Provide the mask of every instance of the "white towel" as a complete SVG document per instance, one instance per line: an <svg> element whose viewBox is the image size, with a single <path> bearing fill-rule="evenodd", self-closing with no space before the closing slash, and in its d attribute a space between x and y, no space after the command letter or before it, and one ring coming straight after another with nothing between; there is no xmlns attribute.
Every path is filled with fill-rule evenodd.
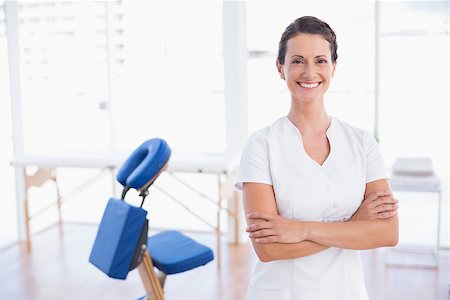
<svg viewBox="0 0 450 300"><path fill-rule="evenodd" d="M390 183L392 190L403 191L431 192L440 192L440 181L438 177L434 175L428 176L407 176L395 174L392 174L390 181Z"/></svg>
<svg viewBox="0 0 450 300"><path fill-rule="evenodd" d="M431 158L427 157L419 157L417 158L397 158L392 168L392 171L394 175L412 176L416 176L420 177L425 176L433 176L434 172Z"/></svg>

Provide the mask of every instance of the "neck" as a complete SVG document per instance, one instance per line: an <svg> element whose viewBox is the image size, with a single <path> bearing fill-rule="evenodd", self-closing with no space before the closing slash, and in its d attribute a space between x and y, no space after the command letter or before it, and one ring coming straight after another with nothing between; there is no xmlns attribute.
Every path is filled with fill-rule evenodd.
<svg viewBox="0 0 450 300"><path fill-rule="evenodd" d="M291 107L288 115L288 119L299 129L302 134L316 134L325 133L330 125L330 117L325 110L322 98L322 101L316 101L307 103L294 101L291 102Z"/></svg>

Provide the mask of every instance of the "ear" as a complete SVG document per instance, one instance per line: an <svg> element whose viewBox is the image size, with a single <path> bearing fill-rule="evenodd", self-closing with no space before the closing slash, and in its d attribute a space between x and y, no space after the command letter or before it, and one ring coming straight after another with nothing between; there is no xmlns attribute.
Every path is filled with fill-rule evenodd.
<svg viewBox="0 0 450 300"><path fill-rule="evenodd" d="M280 63L278 59L276 61L276 66L281 79L285 80L284 70L283 69L283 65L281 64Z"/></svg>
<svg viewBox="0 0 450 300"><path fill-rule="evenodd" d="M337 63L337 61L333 63L332 66L332 70L331 77L334 77L336 67Z"/></svg>

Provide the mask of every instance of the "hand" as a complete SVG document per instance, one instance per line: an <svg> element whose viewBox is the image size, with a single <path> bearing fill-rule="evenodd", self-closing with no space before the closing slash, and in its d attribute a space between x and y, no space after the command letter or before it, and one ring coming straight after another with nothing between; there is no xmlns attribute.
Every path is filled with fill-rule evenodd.
<svg viewBox="0 0 450 300"><path fill-rule="evenodd" d="M272 214L260 212L253 212L245 216L249 219L260 219L260 222L249 225L246 230L249 234L249 237L258 243L295 243L300 242L306 239L306 230L305 226L301 226L301 221L296 221L287 219L275 214Z"/></svg>
<svg viewBox="0 0 450 300"><path fill-rule="evenodd" d="M350 221L367 220L386 219L394 216L397 214L398 204L398 200L394 199L392 193L388 192L380 191L371 194L364 199L357 211L351 217Z"/></svg>

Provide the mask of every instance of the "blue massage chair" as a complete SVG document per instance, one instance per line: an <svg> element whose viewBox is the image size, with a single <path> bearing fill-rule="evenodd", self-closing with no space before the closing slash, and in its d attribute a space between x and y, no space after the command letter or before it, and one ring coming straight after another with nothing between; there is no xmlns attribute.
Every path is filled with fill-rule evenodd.
<svg viewBox="0 0 450 300"><path fill-rule="evenodd" d="M148 226L147 211L142 208L149 188L157 178L167 167L171 152L167 143L163 139L155 138L145 142L136 149L120 168L116 178L123 187L121 199L110 198L105 209L90 256L89 261L110 277L118 279L126 279L128 272L137 267L147 293L142 299L152 298L159 300L165 299L163 289L166 275L180 273L206 264L214 259L212 250L177 231L164 231L148 238ZM131 205L124 200L127 193L131 189L137 190L142 198L140 207Z"/></svg>

